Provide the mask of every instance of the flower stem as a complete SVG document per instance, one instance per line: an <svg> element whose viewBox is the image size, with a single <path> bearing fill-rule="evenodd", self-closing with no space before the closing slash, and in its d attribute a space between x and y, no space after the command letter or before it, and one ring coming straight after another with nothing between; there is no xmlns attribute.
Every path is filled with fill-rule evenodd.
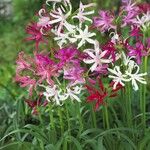
<svg viewBox="0 0 150 150"><path fill-rule="evenodd" d="M65 104L66 114L68 126L68 132L71 137L71 127L70 122L69 113L68 109L67 104Z"/></svg>
<svg viewBox="0 0 150 150"><path fill-rule="evenodd" d="M94 107L91 105L91 108L92 120L94 128L98 128L97 127L96 114L95 115Z"/></svg>
<svg viewBox="0 0 150 150"><path fill-rule="evenodd" d="M105 120L106 128L109 129L110 128L109 121L108 108L106 105L104 108L105 116Z"/></svg>
<svg viewBox="0 0 150 150"><path fill-rule="evenodd" d="M59 118L61 131L61 135L63 136L64 130L63 120L62 115L62 111L60 107L58 110L58 112Z"/></svg>

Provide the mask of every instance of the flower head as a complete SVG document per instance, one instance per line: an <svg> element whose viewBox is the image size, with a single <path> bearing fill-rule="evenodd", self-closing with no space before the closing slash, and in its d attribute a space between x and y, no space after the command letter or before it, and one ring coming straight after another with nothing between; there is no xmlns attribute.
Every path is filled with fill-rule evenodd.
<svg viewBox="0 0 150 150"><path fill-rule="evenodd" d="M111 29L115 29L117 27L113 24L114 18L114 16L108 11L99 11L99 16L98 17L94 17L94 26L98 28L101 32L104 32Z"/></svg>

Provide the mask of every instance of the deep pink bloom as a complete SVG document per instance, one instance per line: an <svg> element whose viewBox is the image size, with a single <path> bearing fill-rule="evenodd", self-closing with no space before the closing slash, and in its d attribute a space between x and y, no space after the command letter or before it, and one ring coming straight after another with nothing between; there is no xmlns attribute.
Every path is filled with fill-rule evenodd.
<svg viewBox="0 0 150 150"><path fill-rule="evenodd" d="M138 38L141 36L142 36L142 34L139 27L135 26L133 26L130 33L130 36Z"/></svg>
<svg viewBox="0 0 150 150"><path fill-rule="evenodd" d="M32 94L33 90L36 86L36 80L35 79L31 79L30 76L22 76L16 75L15 79L16 81L16 82L20 83L20 86L23 87L28 87L30 97Z"/></svg>
<svg viewBox="0 0 150 150"><path fill-rule="evenodd" d="M54 56L57 58L61 61L65 63L70 62L72 59L76 58L79 53L77 49L72 47L68 47L58 50L57 54Z"/></svg>
<svg viewBox="0 0 150 150"><path fill-rule="evenodd" d="M115 44L111 42L109 42L103 46L102 45L102 49L107 51L106 56L111 56L111 57L113 60L114 63L116 60L116 51Z"/></svg>
<svg viewBox="0 0 150 150"><path fill-rule="evenodd" d="M94 26L100 30L102 32L104 32L110 29L116 29L116 27L113 23L114 19L114 16L110 13L112 12L106 11L103 10L99 11L99 16L97 17L92 18L94 19Z"/></svg>
<svg viewBox="0 0 150 150"><path fill-rule="evenodd" d="M32 36L27 37L26 40L29 41L35 41L36 45L36 49L38 49L40 41L41 42L47 43L46 42L43 37L42 32L41 34L40 27L36 24L38 23L31 23L28 27L27 25L26 31L27 33L31 35Z"/></svg>
<svg viewBox="0 0 150 150"><path fill-rule="evenodd" d="M37 54L39 55L36 55L36 75L41 78L38 80L38 83L42 83L44 79L45 80L46 80L48 84L53 85L54 81L53 83L52 77L57 77L58 75L58 71L57 66L51 59L50 60L48 56L45 56L41 54Z"/></svg>
<svg viewBox="0 0 150 150"><path fill-rule="evenodd" d="M138 5L139 9L141 13L148 13L146 12L150 11L150 4L148 3L141 3L139 4Z"/></svg>
<svg viewBox="0 0 150 150"><path fill-rule="evenodd" d="M141 61L142 57L147 55L146 49L141 41L137 41L139 42L136 42L135 46L132 46L128 45L127 47L129 51L128 55L131 56L135 56L138 64L141 64Z"/></svg>
<svg viewBox="0 0 150 150"><path fill-rule="evenodd" d="M146 43L147 41L147 48L150 49L150 38L147 38Z"/></svg>

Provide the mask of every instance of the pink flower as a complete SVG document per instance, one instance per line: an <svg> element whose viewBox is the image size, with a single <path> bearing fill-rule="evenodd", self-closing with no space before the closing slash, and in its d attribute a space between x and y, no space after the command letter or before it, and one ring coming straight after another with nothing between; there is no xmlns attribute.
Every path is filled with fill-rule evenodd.
<svg viewBox="0 0 150 150"><path fill-rule="evenodd" d="M48 84L53 85L54 81L53 83L52 77L55 77L53 76L57 77L58 75L57 70L58 72L57 66L51 59L50 60L48 56L45 56L41 54L37 54L39 55L36 55L36 75L40 77L40 80L39 78L38 83L42 83L44 79L45 80L46 80Z"/></svg>
<svg viewBox="0 0 150 150"><path fill-rule="evenodd" d="M138 38L143 35L142 34L140 31L140 28L136 26L133 26L130 33L130 36Z"/></svg>
<svg viewBox="0 0 150 150"><path fill-rule="evenodd" d="M117 26L113 25L114 17L109 11L99 11L99 16L98 17L94 17L94 26L98 28L101 32L104 32L110 29L116 29L116 27Z"/></svg>
<svg viewBox="0 0 150 150"><path fill-rule="evenodd" d="M16 82L20 83L20 86L23 87L28 87L30 97L32 95L33 89L34 88L36 87L36 80L35 79L31 79L30 76L22 76L16 75L16 79L15 77Z"/></svg>
<svg viewBox="0 0 150 150"><path fill-rule="evenodd" d="M77 64L74 64L70 66L65 66L64 69L64 79L67 79L71 81L70 85L71 84L74 84L72 85L79 84L83 84L85 81L83 77L84 69L79 66L81 65Z"/></svg>
<svg viewBox="0 0 150 150"><path fill-rule="evenodd" d="M38 23L32 23L31 25L27 26L26 31L27 33L31 35L32 36L27 37L26 40L29 41L35 41L36 43L36 49L38 49L40 41L41 42L47 43L43 38L43 36L41 32L40 31L40 27L36 24Z"/></svg>
<svg viewBox="0 0 150 150"><path fill-rule="evenodd" d="M141 41L136 42L136 44L137 45L133 46L128 45L127 47L129 51L128 55L131 56L135 56L138 64L141 64L141 61L142 57L147 55L146 49Z"/></svg>
<svg viewBox="0 0 150 150"><path fill-rule="evenodd" d="M138 6L141 13L142 10L142 13L148 13L146 12L150 11L150 4L148 3L142 3L138 4Z"/></svg>
<svg viewBox="0 0 150 150"><path fill-rule="evenodd" d="M59 59L59 63L60 67L62 67L67 63L71 63L78 62L77 57L79 53L77 49L72 47L68 47L66 48L61 49L56 53L55 57Z"/></svg>
<svg viewBox="0 0 150 150"><path fill-rule="evenodd" d="M106 54L105 56L111 56L111 57L113 60L114 63L116 60L116 49L114 43L110 42L109 42L102 47L102 49L108 52Z"/></svg>
<svg viewBox="0 0 150 150"><path fill-rule="evenodd" d="M18 74L22 71L26 69L32 70L31 69L31 64L26 61L24 57L24 52L20 52L18 56L18 58L16 62L17 64L16 73Z"/></svg>

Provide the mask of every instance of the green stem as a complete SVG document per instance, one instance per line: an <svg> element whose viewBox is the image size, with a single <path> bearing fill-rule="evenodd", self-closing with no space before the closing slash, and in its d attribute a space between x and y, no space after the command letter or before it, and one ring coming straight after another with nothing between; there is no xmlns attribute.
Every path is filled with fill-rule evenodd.
<svg viewBox="0 0 150 150"><path fill-rule="evenodd" d="M70 136L71 134L71 128L70 121L68 108L66 103L65 105L66 111L67 122L68 124L68 132Z"/></svg>
<svg viewBox="0 0 150 150"><path fill-rule="evenodd" d="M132 125L132 105L131 92L131 88L129 83L128 82L127 89L127 105L128 109L126 110L128 111L127 113L128 115L127 114L128 126L131 127Z"/></svg>
<svg viewBox="0 0 150 150"><path fill-rule="evenodd" d="M63 137L64 130L64 126L63 121L62 112L61 108L58 108L58 112L60 124L61 130L61 134Z"/></svg>
<svg viewBox="0 0 150 150"><path fill-rule="evenodd" d="M94 128L98 128L97 127L96 114L95 115L94 107L91 105L91 108L92 120Z"/></svg>
<svg viewBox="0 0 150 150"><path fill-rule="evenodd" d="M78 101L77 103L78 109L77 107L78 111L78 118L80 126L79 133L80 134L81 133L83 129L83 125L82 118L80 110L81 106L80 108L80 103Z"/></svg>
<svg viewBox="0 0 150 150"><path fill-rule="evenodd" d="M108 108L107 106L104 106L105 118L106 128L109 129L110 127L109 121Z"/></svg>
<svg viewBox="0 0 150 150"><path fill-rule="evenodd" d="M49 105L49 110L50 122L50 128L53 130L55 130L55 126L53 114L52 107L53 106Z"/></svg>

